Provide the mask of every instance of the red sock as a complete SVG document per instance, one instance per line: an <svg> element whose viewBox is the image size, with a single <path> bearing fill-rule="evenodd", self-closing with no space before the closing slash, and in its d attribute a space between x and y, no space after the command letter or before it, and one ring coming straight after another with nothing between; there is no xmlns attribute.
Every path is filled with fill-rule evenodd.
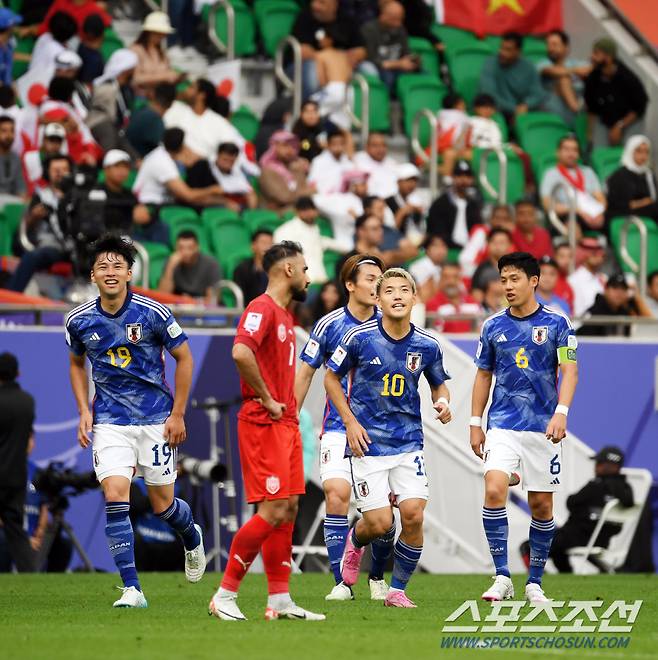
<svg viewBox="0 0 658 660"><path fill-rule="evenodd" d="M228 561L222 582L220 587L237 593L240 584L247 572L249 567L256 557L268 538L277 530L256 513L249 521L240 528L234 537L230 549Z"/></svg>
<svg viewBox="0 0 658 660"><path fill-rule="evenodd" d="M268 581L268 594L270 595L288 592L292 561L292 539L294 523L289 522L280 524L263 544L261 552Z"/></svg>

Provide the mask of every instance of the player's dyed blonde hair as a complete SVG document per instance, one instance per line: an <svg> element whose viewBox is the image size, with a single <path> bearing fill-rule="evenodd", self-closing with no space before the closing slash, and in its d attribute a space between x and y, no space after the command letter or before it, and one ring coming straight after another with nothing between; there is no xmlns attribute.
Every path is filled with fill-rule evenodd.
<svg viewBox="0 0 658 660"><path fill-rule="evenodd" d="M415 281L408 271L402 268L395 267L387 269L377 280L376 285L376 293L378 297L380 294L380 290L385 280L393 278L402 278L408 281L411 286L413 294L416 294L416 285Z"/></svg>

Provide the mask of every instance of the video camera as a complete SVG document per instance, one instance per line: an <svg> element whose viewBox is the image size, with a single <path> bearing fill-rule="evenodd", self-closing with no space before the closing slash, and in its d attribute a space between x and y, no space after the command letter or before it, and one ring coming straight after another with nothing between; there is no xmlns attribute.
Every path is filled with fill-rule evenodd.
<svg viewBox="0 0 658 660"><path fill-rule="evenodd" d="M190 476L190 480L194 482L210 481L214 483L220 483L227 477L227 470L226 466L218 462L208 459L203 460L188 456L183 454L179 454L178 463L184 472Z"/></svg>
<svg viewBox="0 0 658 660"><path fill-rule="evenodd" d="M37 471L32 483L37 491L46 497L53 507L64 509L68 507L67 496L77 496L88 490L94 490L98 488L99 484L93 471L78 473L69 468L65 468L62 462L52 462L46 467Z"/></svg>

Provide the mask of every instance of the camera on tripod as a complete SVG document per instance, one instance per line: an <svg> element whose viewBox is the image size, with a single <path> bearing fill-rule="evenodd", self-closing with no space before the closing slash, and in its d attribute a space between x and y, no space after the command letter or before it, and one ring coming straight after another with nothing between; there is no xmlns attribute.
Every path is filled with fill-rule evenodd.
<svg viewBox="0 0 658 660"><path fill-rule="evenodd" d="M65 510L68 506L68 497L80 495L88 490L94 490L98 488L99 484L93 471L79 473L67 468L60 462L51 462L47 467L37 471L33 481L34 488L47 499L51 509Z"/></svg>
<svg viewBox="0 0 658 660"><path fill-rule="evenodd" d="M218 462L208 459L203 460L188 456L183 454L179 454L178 463L184 472L188 474L192 483L196 482L197 484L203 481L210 481L214 483L219 483L223 482L227 474L227 470L226 466Z"/></svg>

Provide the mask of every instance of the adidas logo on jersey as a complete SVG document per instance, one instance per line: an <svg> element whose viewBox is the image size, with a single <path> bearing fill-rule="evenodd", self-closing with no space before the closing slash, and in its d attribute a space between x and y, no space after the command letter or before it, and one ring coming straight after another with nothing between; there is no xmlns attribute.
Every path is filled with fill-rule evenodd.
<svg viewBox="0 0 658 660"><path fill-rule="evenodd" d="M497 338L496 342L499 343L508 341L504 333Z"/></svg>
<svg viewBox="0 0 658 660"><path fill-rule="evenodd" d="M95 332L89 337L89 341L98 341L102 338L98 335L99 334Z"/></svg>
<svg viewBox="0 0 658 660"><path fill-rule="evenodd" d="M550 482L550 485L559 485L560 483L559 478L556 477L553 481Z"/></svg>
<svg viewBox="0 0 658 660"><path fill-rule="evenodd" d="M370 364L377 365L381 365L382 363L379 357L374 357L370 362Z"/></svg>

